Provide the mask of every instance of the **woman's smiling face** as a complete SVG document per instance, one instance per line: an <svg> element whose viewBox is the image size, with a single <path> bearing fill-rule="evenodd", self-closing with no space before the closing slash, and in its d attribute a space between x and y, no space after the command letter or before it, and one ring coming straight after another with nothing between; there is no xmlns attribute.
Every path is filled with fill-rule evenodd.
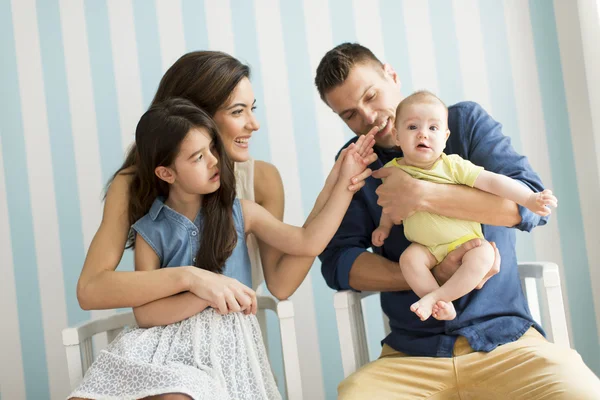
<svg viewBox="0 0 600 400"><path fill-rule="evenodd" d="M218 127L225 149L229 157L235 162L243 162L249 160L249 141L253 133L259 129L260 125L254 116L255 100L251 84L248 78L243 78L238 84L231 94L229 100L218 109L213 118Z"/></svg>

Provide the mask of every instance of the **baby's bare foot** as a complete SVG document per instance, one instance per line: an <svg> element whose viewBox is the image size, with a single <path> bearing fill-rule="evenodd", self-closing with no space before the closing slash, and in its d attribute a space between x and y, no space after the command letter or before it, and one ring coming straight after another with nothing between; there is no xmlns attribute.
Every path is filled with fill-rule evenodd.
<svg viewBox="0 0 600 400"><path fill-rule="evenodd" d="M419 301L411 305L410 310L413 312L423 321L427 320L431 316L433 308L437 301L431 295L427 295L422 297Z"/></svg>
<svg viewBox="0 0 600 400"><path fill-rule="evenodd" d="M432 316L439 320L453 320L456 316L456 311L454 307L452 302L439 301L432 307Z"/></svg>

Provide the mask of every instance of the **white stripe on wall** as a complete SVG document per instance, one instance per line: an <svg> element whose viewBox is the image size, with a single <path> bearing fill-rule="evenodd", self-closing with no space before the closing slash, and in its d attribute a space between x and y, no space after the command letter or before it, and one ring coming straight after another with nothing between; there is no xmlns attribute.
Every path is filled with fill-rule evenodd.
<svg viewBox="0 0 600 400"><path fill-rule="evenodd" d="M304 19L311 72L311 77L314 81L316 74L316 70L320 61L327 51L333 48L332 32L331 28L329 4L320 0L304 0ZM334 163L334 151L341 148L346 141L344 137L343 124L337 115L323 103L315 87L313 94L316 111L317 125L320 143L320 151L321 163L323 170L323 177L327 177Z"/></svg>
<svg viewBox="0 0 600 400"><path fill-rule="evenodd" d="M34 244L36 254L46 355L47 360L49 388L52 400L66 396L65 390L68 386L68 376L65 368L57 367L66 365L66 357L62 346L61 331L67 324L67 319L57 215L54 191L54 184L45 95L36 8L35 0L20 0L11 2L21 102L23 125L34 232Z"/></svg>
<svg viewBox="0 0 600 400"><path fill-rule="evenodd" d="M233 55L235 49L234 40L234 36L232 28L232 18L230 4L230 0L213 1L205 0L204 4L205 10L206 22L208 34L208 41L210 49L220 51Z"/></svg>
<svg viewBox="0 0 600 400"><path fill-rule="evenodd" d="M530 12L528 3L517 0L507 0L504 9L512 71L518 121L521 141L523 145L523 153L527 155L534 170L538 172L547 188L553 187L543 110L535 54L532 30L530 20ZM564 273L564 264L561 248L557 215L561 208L554 210L551 222L542 228L535 230L533 234L537 259L555 262L560 266L563 294L567 305L567 296ZM569 307L565 307L570 330Z"/></svg>
<svg viewBox="0 0 600 400"><path fill-rule="evenodd" d="M355 29L358 42L372 51L378 59L385 60L385 55L381 24L379 1L375 1L353 0Z"/></svg>
<svg viewBox="0 0 600 400"><path fill-rule="evenodd" d="M425 89L439 94L439 88L436 69L436 59L434 50L429 8L429 1L419 1L403 0L403 14L406 30L406 34L408 46L408 52L411 64L412 84L415 91Z"/></svg>
<svg viewBox="0 0 600 400"><path fill-rule="evenodd" d="M112 0L107 0L113 56L118 106L123 149L127 149L133 142L137 123L145 108L142 98L141 82L135 31L135 23L132 3L128 1Z"/></svg>
<svg viewBox="0 0 600 400"><path fill-rule="evenodd" d="M88 248L101 221L102 209L101 193L103 188L95 110L85 15L83 0L60 0L60 12L65 59L66 73L74 147L74 152L77 169L76 173L79 192L84 248Z"/></svg>
<svg viewBox="0 0 600 400"><path fill-rule="evenodd" d="M554 1L556 23L567 104L569 115L570 129L575 155L574 159L577 172L577 180L582 215L588 215L583 220L587 254L587 259L593 262L600 260L600 233L598 204L600 204L600 161L594 147L593 112L589 106L590 92L599 89L587 84L583 48L579 39L581 34L578 10L573 5L559 1ZM589 268L598 333L600 331L600 270L596 268Z"/></svg>
<svg viewBox="0 0 600 400"><path fill-rule="evenodd" d="M2 317L5 322L3 326L2 340L0 340L0 352L3 360L0 364L0 393L4 393L4 398L25 399L25 386L23 364L21 349L20 330L18 313L12 249L9 222L8 206L6 195L7 191L5 181L4 163L0 160L0 270L3 277L0 281L0 303L2 307ZM0 154L2 154L1 134L0 136Z"/></svg>
<svg viewBox="0 0 600 400"><path fill-rule="evenodd" d="M483 44L483 37L481 33L481 23L479 5L478 0L464 0L460 2L453 2L453 7L459 54L458 53L461 72L465 99L477 102L492 115L492 112L487 72L485 62L485 56ZM444 60L438 60L439 65L443 68Z"/></svg>
<svg viewBox="0 0 600 400"><path fill-rule="evenodd" d="M133 9L132 3L115 0L107 0L111 43L113 59L119 118L119 123L121 128L122 148L124 153L135 140L135 130L137 123L145 108L143 104L140 73L136 40ZM107 341L103 334L93 338L95 352L106 347ZM105 317L115 314L117 310L92 310L91 315L93 319Z"/></svg>
<svg viewBox="0 0 600 400"><path fill-rule="evenodd" d="M263 79L264 98L270 146L273 164L279 169L285 186L286 222L296 225L302 225L304 221L304 213L302 205L292 113L289 95L287 68L285 62L284 47L279 4L276 0L267 0L255 3L255 17L260 60ZM319 348L311 277L310 273L292 297L295 304L302 305L295 308L301 373L303 378L303 393L306 398L318 400L324 398L324 392L320 354L314 350Z"/></svg>
<svg viewBox="0 0 600 400"><path fill-rule="evenodd" d="M156 7L162 64L162 71L163 73L180 57L186 52L186 47L184 35L182 8L181 0L156 0Z"/></svg>

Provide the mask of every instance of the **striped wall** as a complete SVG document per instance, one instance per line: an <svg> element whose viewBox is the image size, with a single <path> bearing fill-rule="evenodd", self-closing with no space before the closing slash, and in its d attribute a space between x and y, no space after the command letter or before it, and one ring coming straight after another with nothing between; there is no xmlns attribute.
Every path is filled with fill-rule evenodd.
<svg viewBox="0 0 600 400"><path fill-rule="evenodd" d="M79 309L74 290L87 248L100 221L102 187L119 164L127 146L132 142L136 121L150 102L162 73L184 52L203 48L226 51L251 65L261 130L253 137L252 154L279 167L286 190L286 222L301 224L311 208L336 152L352 133L322 104L312 84L317 63L326 51L342 41L360 41L399 72L404 94L423 87L436 92L449 104L466 99L479 102L501 123L517 150L528 155L534 167L560 198L560 207L548 225L532 234L519 234L518 253L520 260L548 260L560 264L572 341L588 365L600 375L600 273L595 264L600 258L600 230L597 206L600 202L600 136L589 127L596 121L589 97L598 92L586 78L576 2L533 0L427 0L290 0L218 0L0 0L0 273L0 314L4 325L0 337L0 398L8 399L62 399L68 392L68 380L60 337L61 328L116 311L88 312ZM331 290L324 285L318 261L294 297L304 390L306 399L333 399L342 374ZM376 357L383 332L377 298L366 300L370 352ZM276 322L269 319L269 339L276 375L283 381ZM131 269L133 259L128 252L118 268Z"/></svg>

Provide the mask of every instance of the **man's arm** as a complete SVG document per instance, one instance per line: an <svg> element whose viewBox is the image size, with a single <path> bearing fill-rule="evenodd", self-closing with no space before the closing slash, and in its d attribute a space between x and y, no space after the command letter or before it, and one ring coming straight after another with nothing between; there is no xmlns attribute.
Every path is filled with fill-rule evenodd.
<svg viewBox="0 0 600 400"><path fill-rule="evenodd" d="M338 230L325 250L319 257L322 263L322 273L329 287L336 290L387 291L394 291L411 290L403 276L397 261L392 261L366 250L371 247L371 236L375 225L368 211L362 192L358 192L354 197ZM459 266L465 252L480 245L479 238L464 244L452 252L432 271L437 280L442 284L449 279ZM497 254L495 264L492 269L491 276L499 270L500 258ZM486 277L481 284L485 283Z"/></svg>

